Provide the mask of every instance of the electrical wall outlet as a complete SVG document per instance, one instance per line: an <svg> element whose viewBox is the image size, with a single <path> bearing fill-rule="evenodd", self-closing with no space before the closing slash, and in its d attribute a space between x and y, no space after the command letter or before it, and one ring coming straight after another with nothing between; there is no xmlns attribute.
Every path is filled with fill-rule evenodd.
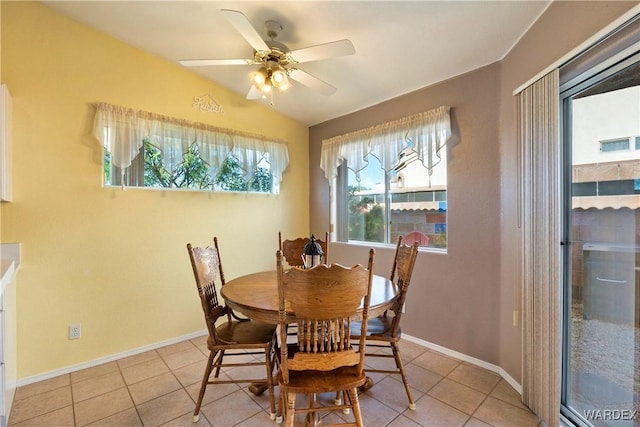
<svg viewBox="0 0 640 427"><path fill-rule="evenodd" d="M71 324L69 327L69 340L78 339L81 337L81 324Z"/></svg>

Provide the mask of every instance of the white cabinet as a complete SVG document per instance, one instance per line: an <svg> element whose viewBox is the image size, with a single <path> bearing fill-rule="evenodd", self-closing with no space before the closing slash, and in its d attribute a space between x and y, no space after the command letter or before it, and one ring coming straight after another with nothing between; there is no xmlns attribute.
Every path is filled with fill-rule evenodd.
<svg viewBox="0 0 640 427"><path fill-rule="evenodd" d="M16 275L20 262L20 243L15 243L0 244L0 427L6 427L9 418L17 384L17 323L16 300Z"/></svg>
<svg viewBox="0 0 640 427"><path fill-rule="evenodd" d="M6 85L2 84L0 87L0 201L12 201L12 99L9 91Z"/></svg>

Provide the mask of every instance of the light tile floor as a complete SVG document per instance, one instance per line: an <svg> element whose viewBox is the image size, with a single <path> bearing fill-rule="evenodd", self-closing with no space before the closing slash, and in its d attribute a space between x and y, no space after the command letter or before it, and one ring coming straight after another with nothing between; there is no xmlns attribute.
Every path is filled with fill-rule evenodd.
<svg viewBox="0 0 640 427"><path fill-rule="evenodd" d="M245 388L233 384L208 386L199 422L192 425L191 418L208 354L205 337L201 337L18 388L9 422L12 426L277 426L269 417L267 392L257 398ZM506 382L494 373L406 341L401 346L417 407L415 411L409 410L403 386L398 376L371 373L375 386L359 396L366 427L458 426L538 426L538 418L521 403L519 394ZM340 412L326 414L323 424L353 420ZM369 358L367 364L394 363L389 359ZM231 376L247 368L234 368L225 372ZM321 395L318 402L335 397ZM302 415L295 425L304 425Z"/></svg>

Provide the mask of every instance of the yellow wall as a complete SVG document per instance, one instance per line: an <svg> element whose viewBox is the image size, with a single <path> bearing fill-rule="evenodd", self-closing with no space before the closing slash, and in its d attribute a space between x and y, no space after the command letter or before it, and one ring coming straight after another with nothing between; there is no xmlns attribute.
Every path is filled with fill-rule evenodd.
<svg viewBox="0 0 640 427"><path fill-rule="evenodd" d="M187 242L206 246L217 234L227 278L274 267L278 230L288 235L305 235L309 228L308 128L257 103L250 102L177 65L141 51L69 19L37 2L1 2L2 78L12 92L14 112L14 202L2 204L2 242L22 242L21 267L17 277L18 295L18 378L27 378L205 329L185 246ZM103 188L101 183L102 149L90 135L94 112L93 103L100 101L283 139L289 142L290 165L283 177L280 195L231 194ZM193 97L209 93L224 107L225 114L202 113L192 107ZM82 339L71 341L66 338L70 323L82 323Z"/></svg>

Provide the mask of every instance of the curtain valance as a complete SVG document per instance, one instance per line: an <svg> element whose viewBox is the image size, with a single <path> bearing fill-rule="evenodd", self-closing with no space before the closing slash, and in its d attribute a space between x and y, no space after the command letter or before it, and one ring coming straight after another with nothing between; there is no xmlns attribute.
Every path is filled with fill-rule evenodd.
<svg viewBox="0 0 640 427"><path fill-rule="evenodd" d="M368 164L367 156L372 155L379 159L384 170L389 172L398 162L400 153L410 146L416 153L431 175L434 166L441 160L441 151L451 134L450 125L449 107L442 106L433 110L412 115L393 121L323 140L321 156L321 167L330 181L336 177L339 165L346 159L348 167L358 175Z"/></svg>
<svg viewBox="0 0 640 427"><path fill-rule="evenodd" d="M168 169L173 170L183 161L182 157L194 142L198 145L202 159L207 163L211 176L215 176L230 153L236 158L248 177L253 175L260 161L264 159L269 162L274 186L278 186L289 161L288 150L286 142L263 136L165 116L104 103L97 103L94 124L94 135L111 155L111 163L123 171L131 165L133 160L138 154L146 138L163 153L163 162Z"/></svg>

